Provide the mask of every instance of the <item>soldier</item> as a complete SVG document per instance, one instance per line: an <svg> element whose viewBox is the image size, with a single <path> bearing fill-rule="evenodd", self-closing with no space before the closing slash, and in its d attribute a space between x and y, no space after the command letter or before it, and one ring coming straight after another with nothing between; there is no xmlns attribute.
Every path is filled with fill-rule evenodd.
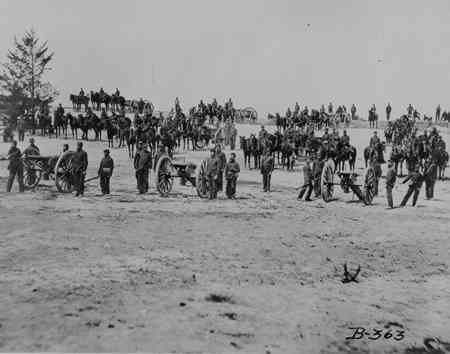
<svg viewBox="0 0 450 354"><path fill-rule="evenodd" d="M100 178L100 183L101 191L103 195L108 194L110 194L110 179L112 175L114 167L114 162L112 158L110 156L110 152L107 148L104 151L104 156L100 163L99 167L98 174Z"/></svg>
<svg viewBox="0 0 450 354"><path fill-rule="evenodd" d="M227 162L225 153L221 151L221 149L220 145L217 145L215 149L216 151L215 157L218 159L218 165L217 186L217 191L222 191L223 189L223 182L224 170Z"/></svg>
<svg viewBox="0 0 450 354"><path fill-rule="evenodd" d="M386 192L387 202L390 209L394 208L393 204L393 200L392 191L395 185L396 179L396 171L393 163L390 159L388 162L388 169L386 173Z"/></svg>
<svg viewBox="0 0 450 354"><path fill-rule="evenodd" d="M436 113L435 118L436 121L439 121L441 116L441 108L439 104L436 109Z"/></svg>
<svg viewBox="0 0 450 354"><path fill-rule="evenodd" d="M264 152L261 162L261 172L263 179L263 191L266 192L270 192L271 179L271 175L274 169L274 159L272 155L270 153L268 149L267 148Z"/></svg>
<svg viewBox="0 0 450 354"><path fill-rule="evenodd" d="M237 179L240 171L240 167L238 163L235 159L236 158L236 154L235 153L231 153L230 158L228 162L225 167L225 177L227 182L226 187L226 194L229 199L235 199Z"/></svg>
<svg viewBox="0 0 450 354"><path fill-rule="evenodd" d="M23 152L25 156L38 156L40 155L40 151L38 147L35 145L35 141L34 138L30 138L29 141L30 144Z"/></svg>
<svg viewBox="0 0 450 354"><path fill-rule="evenodd" d="M212 148L210 151L210 156L207 161L206 168L206 177L208 178L209 188L210 193L209 198L210 200L218 198L217 197L217 180L219 169L219 160L215 157L216 150Z"/></svg>
<svg viewBox="0 0 450 354"><path fill-rule="evenodd" d="M350 138L347 134L346 129L345 131L344 129L343 134L341 138L341 141L344 146L346 146L350 145Z"/></svg>
<svg viewBox="0 0 450 354"><path fill-rule="evenodd" d="M424 177L425 185L426 197L428 200L433 198L434 196L434 187L437 177L437 166L436 164L431 157L428 157L428 158L425 163L424 168Z"/></svg>
<svg viewBox="0 0 450 354"><path fill-rule="evenodd" d="M381 165L380 165L378 153L375 152L371 157L369 163L370 167L374 170L375 174L375 178L374 195L376 196L378 195L379 187L379 181L381 177L382 173Z"/></svg>
<svg viewBox="0 0 450 354"><path fill-rule="evenodd" d="M267 130L266 132L264 125L261 125L261 127L260 131L258 135L258 139L265 139L267 134Z"/></svg>
<svg viewBox="0 0 450 354"><path fill-rule="evenodd" d="M13 140L7 156L9 161L8 168L9 174L6 191L10 193L15 178L17 175L17 179L19 186L19 192L24 192L23 173L23 164L21 158L21 152L19 148L17 148L17 141Z"/></svg>
<svg viewBox="0 0 450 354"><path fill-rule="evenodd" d="M330 102L328 106L328 114L332 114L333 112L333 104Z"/></svg>
<svg viewBox="0 0 450 354"><path fill-rule="evenodd" d="M373 148L377 146L378 143L380 143L380 140L378 136L377 137L377 133L378 132L374 131L373 135L370 139L369 145Z"/></svg>
<svg viewBox="0 0 450 354"><path fill-rule="evenodd" d="M388 105L386 107L386 118L388 122L390 120L390 116L392 109L390 103L388 103Z"/></svg>
<svg viewBox="0 0 450 354"><path fill-rule="evenodd" d="M79 93L79 97L84 97L85 95L83 88L81 88Z"/></svg>
<svg viewBox="0 0 450 354"><path fill-rule="evenodd" d="M77 149L72 158L72 166L74 182L75 192L76 192L75 196L77 197L84 194L84 182L86 171L88 164L88 157L87 153L83 149L83 143L78 141L77 145Z"/></svg>
<svg viewBox="0 0 450 354"><path fill-rule="evenodd" d="M67 144L63 144L63 150L62 151L63 153L69 150L69 145Z"/></svg>
<svg viewBox="0 0 450 354"><path fill-rule="evenodd" d="M330 139L330 135L328 129L329 128L325 128L324 132L322 136L322 141L328 141Z"/></svg>
<svg viewBox="0 0 450 354"><path fill-rule="evenodd" d="M17 122L18 138L20 142L24 141L25 133L25 119L22 115L18 117Z"/></svg>
<svg viewBox="0 0 450 354"><path fill-rule="evenodd" d="M400 205L400 207L404 207L408 201L412 194L413 196L413 201L412 205L414 206L416 205L419 194L423 181L423 176L419 171L419 166L417 165L414 170L402 183L404 184L409 181L409 185L408 190L402 201Z"/></svg>
<svg viewBox="0 0 450 354"><path fill-rule="evenodd" d="M354 120L356 116L356 106L353 104L351 108L351 114L352 120Z"/></svg>
<svg viewBox="0 0 450 354"><path fill-rule="evenodd" d="M233 123L230 129L230 148L231 150L235 150L236 140L238 131L237 130L236 126Z"/></svg>
<svg viewBox="0 0 450 354"><path fill-rule="evenodd" d="M305 201L311 201L311 196L313 189L313 171L311 167L311 158L309 158L306 162L304 167L303 168L303 173L304 183L300 190L297 200L301 200L306 191L306 194Z"/></svg>
<svg viewBox="0 0 450 354"><path fill-rule="evenodd" d="M152 165L152 159L151 155L148 151L146 145L140 142L134 160L134 164L135 172L137 183L137 187L139 194L143 194L148 192L149 186L149 171Z"/></svg>

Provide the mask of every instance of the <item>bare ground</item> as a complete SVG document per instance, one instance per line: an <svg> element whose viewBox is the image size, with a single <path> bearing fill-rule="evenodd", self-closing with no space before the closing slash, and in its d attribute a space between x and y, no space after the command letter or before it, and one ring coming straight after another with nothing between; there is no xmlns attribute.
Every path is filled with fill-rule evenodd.
<svg viewBox="0 0 450 354"><path fill-rule="evenodd" d="M336 187L336 200L327 204L318 199L311 203L297 202L295 188L301 184L301 173L276 170L273 179L273 191L268 194L262 192L259 172L243 169L238 186L238 200L230 201L221 196L217 201L199 200L194 189L176 184L170 198L161 198L154 189L146 196L137 195L130 162L125 151L113 149L117 169L112 181L112 196L99 197L96 182L90 182L85 198L57 194L50 181L24 194L0 192L0 351L91 351L315 353L419 353L425 337L435 337L450 342L450 285L449 268L450 182L437 182L435 201L425 201L422 194L417 207L386 210L383 180L380 196L367 208ZM349 327L404 330L405 339L347 340L354 333ZM90 159L89 177L94 174L102 154L102 143L88 142L86 146ZM43 154L53 154L61 149L62 140L37 139ZM342 283L344 262L353 270L360 264L362 270L357 283ZM360 152L370 136L369 130L351 130L350 135ZM6 163L0 162L0 184L6 185ZM403 185L394 190L397 205L406 189ZM206 152L189 153L185 159L198 161ZM0 143L0 154L5 154L9 146Z"/></svg>

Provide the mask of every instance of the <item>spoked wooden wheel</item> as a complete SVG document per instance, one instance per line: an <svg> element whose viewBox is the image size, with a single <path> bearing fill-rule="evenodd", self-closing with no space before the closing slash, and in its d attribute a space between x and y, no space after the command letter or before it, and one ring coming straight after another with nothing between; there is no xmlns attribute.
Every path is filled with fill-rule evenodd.
<svg viewBox="0 0 450 354"><path fill-rule="evenodd" d="M364 190L363 188L364 202L367 206L368 205L372 204L373 199L375 195L376 187L376 174L374 169L369 167L366 171L364 178Z"/></svg>
<svg viewBox="0 0 450 354"><path fill-rule="evenodd" d="M201 162L197 169L196 181L196 185L197 193L200 198L208 198L209 196L209 189L210 191L209 183L207 175L207 160L205 159L201 161Z"/></svg>
<svg viewBox="0 0 450 354"><path fill-rule="evenodd" d="M197 140L195 144L197 149L201 149L205 148L206 144L206 142L204 138L202 137L200 137L199 140Z"/></svg>
<svg viewBox="0 0 450 354"><path fill-rule="evenodd" d="M156 188L162 197L166 197L171 192L173 185L173 170L172 161L169 156L162 156L158 161L156 168Z"/></svg>
<svg viewBox="0 0 450 354"><path fill-rule="evenodd" d="M59 192L64 193L68 193L72 192L74 188L73 171L72 160L74 152L70 151L67 151L60 155L55 166L55 183L57 188Z"/></svg>
<svg viewBox="0 0 450 354"><path fill-rule="evenodd" d="M27 189L31 189L35 188L38 184L42 176L42 170L38 164L28 161L24 160L23 162L24 180L24 187Z"/></svg>
<svg viewBox="0 0 450 354"><path fill-rule="evenodd" d="M324 201L327 202L331 201L333 195L334 185L334 174L335 166L333 160L329 159L325 163L322 170L321 179L321 194Z"/></svg>

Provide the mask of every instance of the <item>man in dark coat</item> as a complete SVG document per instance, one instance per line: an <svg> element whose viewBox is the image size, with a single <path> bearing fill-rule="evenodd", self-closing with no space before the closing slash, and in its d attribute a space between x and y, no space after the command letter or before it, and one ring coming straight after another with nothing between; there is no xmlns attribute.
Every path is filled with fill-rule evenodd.
<svg viewBox="0 0 450 354"><path fill-rule="evenodd" d="M9 164L8 166L9 174L6 191L10 193L15 177L17 176L19 187L19 192L24 192L23 173L23 165L21 157L21 152L19 148L17 148L17 142L13 141L11 146L8 152L8 156Z"/></svg>
<svg viewBox="0 0 450 354"><path fill-rule="evenodd" d="M311 196L313 189L313 171L311 165L311 159L308 159L305 164L303 168L303 175L304 181L303 185L300 190L298 197L298 200L301 200L306 192L305 202L306 201L311 201Z"/></svg>
<svg viewBox="0 0 450 354"><path fill-rule="evenodd" d="M217 191L222 191L223 189L223 180L224 170L227 162L225 153L221 151L221 149L220 145L217 145L215 149L216 149L215 156L218 160L218 167L217 186Z"/></svg>
<svg viewBox="0 0 450 354"><path fill-rule="evenodd" d="M98 174L100 178L100 183L101 191L103 195L108 194L110 194L110 179L112 175L114 167L114 162L112 158L110 156L110 152L107 148L104 151L104 156L100 163L99 167Z"/></svg>
<svg viewBox="0 0 450 354"><path fill-rule="evenodd" d="M414 170L402 183L404 184L409 181L409 185L408 190L402 201L400 205L400 207L404 207L408 201L412 194L413 196L413 201L412 205L414 206L416 205L419 194L423 181L423 176L419 171L419 166L417 165Z"/></svg>
<svg viewBox="0 0 450 354"><path fill-rule="evenodd" d="M210 196L209 194L209 199L216 199L217 197L217 181L219 170L219 161L217 157L215 156L216 154L216 150L211 148L210 152L210 156L207 160L206 167L206 176L208 179L209 188Z"/></svg>
<svg viewBox="0 0 450 354"><path fill-rule="evenodd" d="M434 188L437 177L437 166L435 162L433 161L431 157L429 157L426 161L424 167L424 178L425 184L426 198L431 200L434 196Z"/></svg>
<svg viewBox="0 0 450 354"><path fill-rule="evenodd" d="M388 122L390 119L390 117L392 109L390 103L388 103L388 105L386 107L386 118Z"/></svg>
<svg viewBox="0 0 450 354"><path fill-rule="evenodd" d="M238 163L235 159L236 158L236 154L235 153L231 153L230 158L228 162L225 167L225 177L227 182L226 187L226 194L229 199L233 199L235 198L236 190L236 185L238 176L240 171L240 167Z"/></svg>
<svg viewBox="0 0 450 354"><path fill-rule="evenodd" d="M386 192L387 202L390 209L394 208L393 204L393 200L392 191L395 185L396 179L396 171L394 167L393 161L389 161L388 164L388 169L386 173Z"/></svg>
<svg viewBox="0 0 450 354"><path fill-rule="evenodd" d="M149 188L149 171L152 165L152 158L150 152L148 152L146 144L139 143L138 149L135 156L134 161L134 165L137 183L137 187L139 194L143 194L147 192Z"/></svg>
<svg viewBox="0 0 450 354"><path fill-rule="evenodd" d="M261 172L263 179L263 191L266 192L270 192L271 180L271 175L274 169L274 159L269 150L267 149L266 148L262 157L261 164Z"/></svg>
<svg viewBox="0 0 450 354"><path fill-rule="evenodd" d="M78 141L77 149L73 155L72 160L72 167L74 182L75 192L76 192L75 196L79 196L84 194L84 181L88 164L88 157L87 153L83 149L83 143Z"/></svg>
<svg viewBox="0 0 450 354"><path fill-rule="evenodd" d="M319 197L321 192L321 185L320 187L321 180L321 176L324 163L324 161L321 161L316 155L313 159L313 164L312 168L313 172L313 177L314 183L313 181L314 191L315 197Z"/></svg>
<svg viewBox="0 0 450 354"><path fill-rule="evenodd" d="M23 152L25 156L36 156L40 155L40 150L36 144L35 146L35 142L34 138L30 138L29 141L30 144Z"/></svg>

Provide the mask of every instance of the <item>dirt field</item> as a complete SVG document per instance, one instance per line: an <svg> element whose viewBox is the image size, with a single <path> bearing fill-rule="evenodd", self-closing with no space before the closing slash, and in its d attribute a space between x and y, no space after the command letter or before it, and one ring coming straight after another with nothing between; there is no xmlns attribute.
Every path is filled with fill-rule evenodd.
<svg viewBox="0 0 450 354"><path fill-rule="evenodd" d="M0 162L0 351L91 351L313 353L420 353L425 337L437 337L446 342L450 342L450 232L450 181L437 182L434 201L426 201L422 189L418 206L387 210L383 180L380 194L371 206L365 206L336 186L336 200L326 204L321 199L308 203L295 200L302 176L298 165L295 172L274 171L272 193L262 193L260 173L242 168L239 180L237 201L226 200L222 194L217 201L200 200L193 188L180 186L177 180L170 198L160 198L151 175L152 192L144 196L137 195L132 164L124 150L112 149L116 167L112 182L112 196L100 197L97 182L90 182L84 199L58 193L49 180L34 192L5 194L7 162ZM358 172L363 173L361 155L372 131L352 128L349 135L358 149ZM89 161L88 177L95 175L105 143L87 142ZM64 140L36 138L43 155L52 155L60 151ZM355 332L348 327L364 327L372 334L374 328L384 330L380 339L345 339ZM342 284L343 266L347 261L352 271L360 264L359 283ZM207 152L189 153L176 156L198 162ZM400 184L393 192L396 205L407 188ZM394 336L404 330L404 339L384 338L390 327ZM240 136L258 127L240 126ZM9 144L0 143L0 154L6 154ZM73 149L76 142L68 141Z"/></svg>

